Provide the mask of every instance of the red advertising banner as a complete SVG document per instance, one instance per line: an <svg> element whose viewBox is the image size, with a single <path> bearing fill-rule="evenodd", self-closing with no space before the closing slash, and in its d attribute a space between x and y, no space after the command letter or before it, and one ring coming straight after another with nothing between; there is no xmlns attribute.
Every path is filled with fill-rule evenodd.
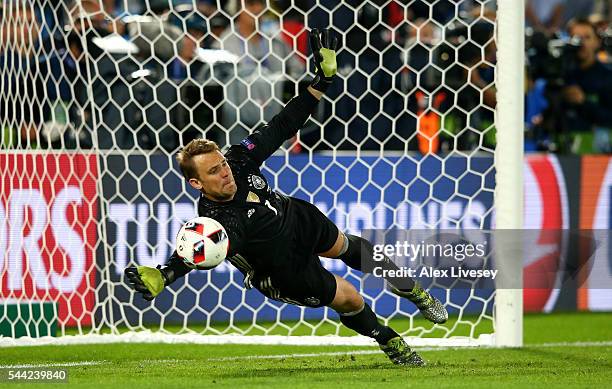
<svg viewBox="0 0 612 389"><path fill-rule="evenodd" d="M526 288L523 293L524 303L524 310L528 312L550 312L555 306L559 293L557 282L542 282L536 278L549 274L555 274L559 269L559 259L563 252L562 230L567 229L569 225L568 200L564 176L558 160L554 155L531 155L526 158L526 163L524 167L524 184L525 194L524 229L532 230L535 234L526 234L525 239L533 240L524 245L532 249L525 253L526 257L523 272L524 285L546 285L549 287L535 288Z"/></svg>
<svg viewBox="0 0 612 389"><path fill-rule="evenodd" d="M97 207L97 155L50 153L41 154L23 153L0 153L0 254L0 300L5 302L52 301L57 302L59 322L68 325L86 325L91 323L95 301L96 276L94 254L97 241L96 229Z"/></svg>
<svg viewBox="0 0 612 389"><path fill-rule="evenodd" d="M580 228L584 230L612 230L612 159L608 156L584 156L582 160L580 207ZM579 310L589 310L594 311L603 310L608 311L612 310L612 294L609 288L601 288L602 284L612 284L612 265L608 258L599 256L592 260L592 264L581 275L580 286L577 293L577 306ZM588 252L589 247L581 247L581 253ZM595 276L599 279L600 283L592 282ZM606 278L608 282L600 282ZM610 247L604 247L606 251Z"/></svg>

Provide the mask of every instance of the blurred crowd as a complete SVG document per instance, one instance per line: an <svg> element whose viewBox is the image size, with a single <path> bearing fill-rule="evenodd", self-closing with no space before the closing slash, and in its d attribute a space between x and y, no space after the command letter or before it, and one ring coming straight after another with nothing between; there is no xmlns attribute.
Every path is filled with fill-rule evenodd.
<svg viewBox="0 0 612 389"><path fill-rule="evenodd" d="M496 104L495 76L496 50L494 35L496 0L343 0L66 0L62 1L6 0L2 3L0 125L0 148L35 148L173 151L193 138L205 136L223 145L239 141L248 132L269 119L313 77L307 41L307 29L331 27L341 39L343 49L338 53L339 77L298 140L290 141L292 151L337 149L388 150L443 153L455 150L492 150L495 145L494 108ZM527 0L526 29L525 149L566 153L610 153L612 124L612 31L609 24L612 0Z"/></svg>
<svg viewBox="0 0 612 389"><path fill-rule="evenodd" d="M580 0L527 0L526 21L527 72L525 129L527 150L534 150L576 154L599 153L610 154L612 150L612 31L610 23L612 1Z"/></svg>

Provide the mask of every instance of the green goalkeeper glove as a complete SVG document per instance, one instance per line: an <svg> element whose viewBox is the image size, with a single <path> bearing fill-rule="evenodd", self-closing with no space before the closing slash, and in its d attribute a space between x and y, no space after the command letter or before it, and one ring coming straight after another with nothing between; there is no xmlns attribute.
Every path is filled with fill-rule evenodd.
<svg viewBox="0 0 612 389"><path fill-rule="evenodd" d="M141 293L144 299L151 301L158 295L160 294L167 284L167 278L164 272L159 268L161 267L156 268L145 266L140 266L136 267L129 267L125 269L125 275L130 285L137 291Z"/></svg>
<svg viewBox="0 0 612 389"><path fill-rule="evenodd" d="M321 92L325 92L332 82L337 71L336 50L338 43L337 37L332 37L330 29L325 29L321 32L317 29L312 29L309 35L310 45L313 55L316 68L316 72L315 77L311 84L313 88Z"/></svg>

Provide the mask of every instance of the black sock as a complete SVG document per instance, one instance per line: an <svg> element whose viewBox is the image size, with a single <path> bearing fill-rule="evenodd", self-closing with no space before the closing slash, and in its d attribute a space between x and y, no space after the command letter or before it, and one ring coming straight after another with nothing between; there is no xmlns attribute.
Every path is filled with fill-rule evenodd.
<svg viewBox="0 0 612 389"><path fill-rule="evenodd" d="M392 338L399 336L394 330L389 327L382 325L378 320L376 316L369 306L365 302L362 310L356 313L340 314L340 321L347 327L362 335L373 338L380 344L385 344Z"/></svg>
<svg viewBox="0 0 612 389"><path fill-rule="evenodd" d="M346 234L348 241L347 251L338 257L350 268L369 274L373 272L374 267L380 267L384 270L398 270L398 266L385 256L384 260L380 261L374 261L374 249L372 244L367 240L355 235ZM413 289L415 285L415 281L408 277L389 277L385 279L390 282L393 286L403 291L408 291Z"/></svg>
<svg viewBox="0 0 612 389"><path fill-rule="evenodd" d="M366 272L372 269L363 269L362 256L362 249L364 252L364 256L373 256L373 246L369 242L362 238L354 235L347 234L345 235L348 240L348 245L346 251L338 257L346 264L346 265L353 269L362 271Z"/></svg>

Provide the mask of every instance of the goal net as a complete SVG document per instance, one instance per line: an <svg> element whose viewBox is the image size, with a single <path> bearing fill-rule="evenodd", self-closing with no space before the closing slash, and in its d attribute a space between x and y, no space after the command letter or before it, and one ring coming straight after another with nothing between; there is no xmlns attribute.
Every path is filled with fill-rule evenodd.
<svg viewBox="0 0 612 389"><path fill-rule="evenodd" d="M173 156L190 139L207 136L226 148L272 116L313 78L306 38L308 28L332 28L341 42L338 77L303 130L265 163L262 170L272 186L283 193L313 202L344 231L358 235L367 230L481 230L521 228L522 115L521 111L522 47L522 11L515 1L466 0L364 1L100 1L2 0L0 128L0 344L22 344L55 338L57 342L168 341L321 344L372 344L371 339L355 336L340 325L337 314L328 308L305 308L267 299L255 290L244 290L242 274L226 262L211 271L194 272L170 286L152 302L146 302L126 285L122 273L127 266L163 264L171 253L180 224L196 215L197 194L184 183ZM449 309L450 322L436 326L422 319L416 308L337 260L322 259L326 268L353 283L378 315L417 345L520 345L521 295L515 291L478 287L477 283L453 289L434 282L426 285Z"/></svg>

